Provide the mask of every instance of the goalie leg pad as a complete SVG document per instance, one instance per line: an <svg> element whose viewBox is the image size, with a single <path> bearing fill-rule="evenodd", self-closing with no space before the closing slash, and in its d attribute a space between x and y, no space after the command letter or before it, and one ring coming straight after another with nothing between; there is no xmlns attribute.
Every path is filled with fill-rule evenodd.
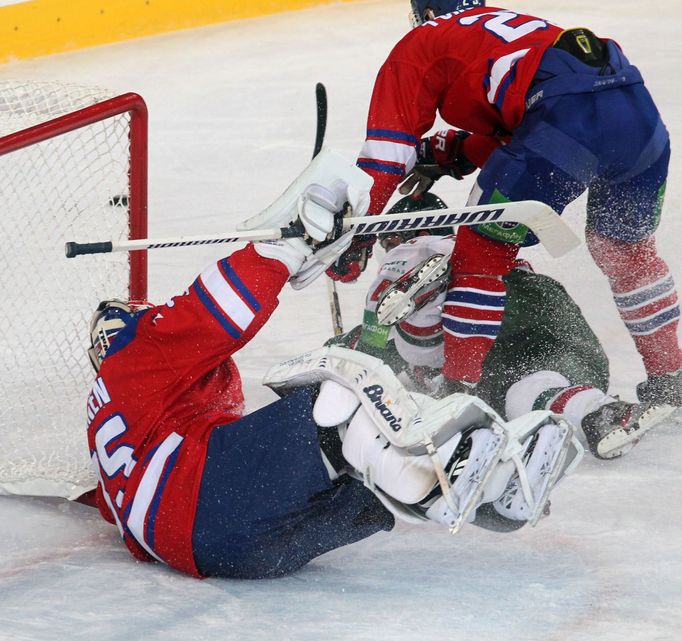
<svg viewBox="0 0 682 641"><path fill-rule="evenodd" d="M534 526L544 513L552 488L561 477L573 469L582 456L583 450L575 438L573 427L564 421L546 423L524 440L522 453L512 455L518 469L500 498L493 503L497 512L507 518L527 521Z"/></svg>
<svg viewBox="0 0 682 641"><path fill-rule="evenodd" d="M485 487L493 473L507 442L505 434L501 430L485 429L475 429L464 438L468 439L470 448L464 465L461 469L458 464L461 460L451 461L446 470L451 480L456 473L456 479L447 493L436 500L426 513L428 519L447 525L452 534L456 534L467 521L468 517L479 504Z"/></svg>
<svg viewBox="0 0 682 641"><path fill-rule="evenodd" d="M398 447L404 447L421 443L421 431L414 435L411 427L414 420L418 423L420 407L388 366L378 359L356 351L336 346L329 346L303 355L274 367L265 375L264 384L270 386L274 391L332 380L350 390L355 395L381 434L392 444Z"/></svg>
<svg viewBox="0 0 682 641"><path fill-rule="evenodd" d="M401 449L394 447L380 434L373 421L367 414L364 408L360 408L351 421L343 438L342 452L345 460L362 475L363 483L376 494L377 487L393 499L405 505L416 504L427 496L438 483L431 457L424 455L413 456Z"/></svg>

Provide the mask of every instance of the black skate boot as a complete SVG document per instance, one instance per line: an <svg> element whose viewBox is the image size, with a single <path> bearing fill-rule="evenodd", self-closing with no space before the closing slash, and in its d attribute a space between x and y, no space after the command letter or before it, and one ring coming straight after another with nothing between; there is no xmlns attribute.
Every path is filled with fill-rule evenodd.
<svg viewBox="0 0 682 641"><path fill-rule="evenodd" d="M637 392L639 400L644 403L648 403L660 405L665 404L671 405L677 408L682 407L682 369L673 372L661 375L650 375L648 379L637 386Z"/></svg>

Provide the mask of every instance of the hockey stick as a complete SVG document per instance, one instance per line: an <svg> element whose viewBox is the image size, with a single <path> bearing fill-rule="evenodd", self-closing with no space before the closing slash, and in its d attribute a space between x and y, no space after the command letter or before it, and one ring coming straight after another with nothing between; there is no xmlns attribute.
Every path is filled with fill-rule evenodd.
<svg viewBox="0 0 682 641"><path fill-rule="evenodd" d="M320 152L322 148L326 131L328 107L326 89L323 83L316 83L316 111L317 115L316 126L316 135L313 154L312 158L315 158Z"/></svg>
<svg viewBox="0 0 682 641"><path fill-rule="evenodd" d="M314 159L320 152L322 148L326 131L328 106L326 89L323 83L317 83L315 92L316 94L316 135L314 149L312 158ZM333 330L335 336L343 335L343 325L339 298L337 289L336 282L327 276L325 276Z"/></svg>
<svg viewBox="0 0 682 641"><path fill-rule="evenodd" d="M354 234L376 234L392 231L396 232L487 223L520 223L530 228L552 256L559 257L580 245L580 240L570 228L551 207L538 201L519 201L513 202L452 208L438 210L346 218L343 222L343 231L352 230ZM182 236L174 238L95 242L91 243L67 242L65 248L67 258L71 258L79 255L166 248L232 243L298 237L302 235L299 229L292 226L283 228L234 231L224 235L210 236Z"/></svg>

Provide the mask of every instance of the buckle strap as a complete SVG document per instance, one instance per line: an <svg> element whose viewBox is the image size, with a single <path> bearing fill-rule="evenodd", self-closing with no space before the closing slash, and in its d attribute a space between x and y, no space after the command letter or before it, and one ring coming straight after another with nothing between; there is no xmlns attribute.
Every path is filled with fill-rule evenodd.
<svg viewBox="0 0 682 641"><path fill-rule="evenodd" d="M562 31L554 42L553 47L567 52L582 62L590 66L600 68L609 63L609 54L607 45L588 29L582 28L573 28Z"/></svg>

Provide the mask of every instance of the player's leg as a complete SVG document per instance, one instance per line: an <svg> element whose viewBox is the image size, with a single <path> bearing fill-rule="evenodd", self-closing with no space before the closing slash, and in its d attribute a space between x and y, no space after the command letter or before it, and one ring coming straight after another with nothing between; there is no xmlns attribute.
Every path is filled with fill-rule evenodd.
<svg viewBox="0 0 682 641"><path fill-rule="evenodd" d="M597 338L588 325L579 308L559 283L547 276L521 270L514 270L506 279L509 297L504 329L485 361L483 378L478 393L509 420L533 410L542 409L565 415L575 426L582 427L592 453L601 458L613 458L630 450L641 436L662 418L659 414L647 413L650 407L626 403L606 394L609 382L608 360Z"/></svg>
<svg viewBox="0 0 682 641"><path fill-rule="evenodd" d="M597 388L587 384L575 384L557 371L539 371L522 378L508 389L505 397L507 414L510 419L532 410L545 409L565 416L572 424L581 428L590 449L597 458L608 459L619 457L629 452L648 431L666 419L671 413L671 408L630 403L615 398Z"/></svg>
<svg viewBox="0 0 682 641"><path fill-rule="evenodd" d="M444 376L452 380L476 382L480 379L482 363L499 333L506 300L504 284L501 279L511 269L519 247L538 242L525 226L506 223L481 225L474 228L460 226L452 259L451 279L443 312L445 355ZM483 167L470 197L469 204L477 204L524 200L537 200L547 203L560 214L566 205L584 191L586 174L580 162L587 153L581 144L571 139L558 128L547 123L553 119L561 120L564 111L558 99L551 99L541 108L529 113L509 144L495 151Z"/></svg>
<svg viewBox="0 0 682 641"><path fill-rule="evenodd" d="M370 491L352 479L330 481L330 471L321 454L317 428L311 417L315 393L314 388L301 388L270 405L234 423L216 428L211 435L201 484L193 533L194 558L202 575L241 578L266 578L280 576L294 571L321 554L367 537L379 531L391 529L393 518Z"/></svg>
<svg viewBox="0 0 682 641"><path fill-rule="evenodd" d="M632 135L618 137L615 130L607 140L616 140L601 152L608 170L590 188L588 202L587 243L594 260L607 277L619 312L642 358L649 380L640 390L641 400L682 405L682 378L679 371L682 366L682 355L676 335L680 314L677 291L669 267L658 253L653 236L659 222L665 189L670 153L668 134L645 87L638 86L608 93L600 99L604 120L616 113L620 130L628 130Z"/></svg>

